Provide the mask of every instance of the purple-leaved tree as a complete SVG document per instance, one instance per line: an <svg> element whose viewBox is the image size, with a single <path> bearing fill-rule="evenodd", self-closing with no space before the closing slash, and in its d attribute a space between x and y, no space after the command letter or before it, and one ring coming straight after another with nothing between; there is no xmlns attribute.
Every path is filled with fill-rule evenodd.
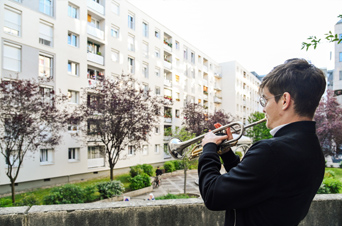
<svg viewBox="0 0 342 226"><path fill-rule="evenodd" d="M321 101L316 111L314 118L316 122L316 127L317 135L319 139L321 146L325 155L333 155L337 154L339 148L342 144L342 109L337 100L334 96L334 91L328 90L326 95Z"/></svg>
<svg viewBox="0 0 342 226"><path fill-rule="evenodd" d="M24 80L18 79L16 80L2 80L0 83L0 150L6 162L6 174L9 179L11 184L12 202L15 203L15 183L26 155L30 152L32 153L40 148L51 148L59 143L61 137L60 133L63 127L64 122L67 117L67 113L58 109L57 106L67 99L64 95L57 97L52 89L48 89L41 86L40 81L30 80Z"/></svg>
<svg viewBox="0 0 342 226"><path fill-rule="evenodd" d="M83 100L79 107L74 113L74 119L78 119L88 125L82 129L84 136L80 137L88 141L92 140L105 148L100 149L102 155L107 158L110 169L110 179L113 180L114 168L120 158L124 157L124 153L128 146L132 147L135 150L139 150L142 142L147 142L149 138L149 134L156 125L160 123L162 114L161 109L164 104L164 99L159 96L152 96L149 90L142 89L137 81L129 75L122 75L120 79L116 81L114 80L105 78L101 84L93 88L84 89Z"/></svg>

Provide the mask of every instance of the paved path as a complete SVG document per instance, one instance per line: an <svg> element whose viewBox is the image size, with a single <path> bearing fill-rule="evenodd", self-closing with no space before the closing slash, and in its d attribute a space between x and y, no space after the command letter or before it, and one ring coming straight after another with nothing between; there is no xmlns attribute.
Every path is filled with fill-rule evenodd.
<svg viewBox="0 0 342 226"><path fill-rule="evenodd" d="M161 196L169 194L167 193L173 194L177 194L184 193L184 174L181 175L164 178L162 177L161 185L157 188L152 191L154 197L158 197ZM191 171L187 173L186 193L189 193L196 194L200 195L198 186L196 185L195 181L198 180L198 176L197 171ZM149 196L149 192L145 194L133 197L130 197L131 201L138 200L147 200Z"/></svg>

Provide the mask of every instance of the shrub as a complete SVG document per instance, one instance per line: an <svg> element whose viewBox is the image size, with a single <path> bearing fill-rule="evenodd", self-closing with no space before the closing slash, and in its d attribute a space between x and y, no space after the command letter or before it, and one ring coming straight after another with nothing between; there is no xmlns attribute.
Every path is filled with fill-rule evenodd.
<svg viewBox="0 0 342 226"><path fill-rule="evenodd" d="M130 178L130 189L133 190L137 190L142 188L147 187L151 185L150 177L146 174L145 173L138 175L132 178Z"/></svg>
<svg viewBox="0 0 342 226"><path fill-rule="evenodd" d="M143 173L144 173L143 166L139 164L135 166L131 166L130 169L130 174L132 178Z"/></svg>
<svg viewBox="0 0 342 226"><path fill-rule="evenodd" d="M183 168L182 167L184 168L184 165L181 161L177 160L173 160L169 161L174 165L175 170L179 170Z"/></svg>
<svg viewBox="0 0 342 226"><path fill-rule="evenodd" d="M122 194L124 190L124 186L121 181L109 181L107 182L103 182L99 183L96 185L99 193L100 193L100 198L103 199L109 198L115 196L121 195Z"/></svg>
<svg viewBox="0 0 342 226"><path fill-rule="evenodd" d="M189 168L190 170L193 169L198 169L198 159L196 159L191 161L190 162Z"/></svg>
<svg viewBox="0 0 342 226"><path fill-rule="evenodd" d="M241 160L242 156L242 152L238 151L237 151L234 153L240 157Z"/></svg>
<svg viewBox="0 0 342 226"><path fill-rule="evenodd" d="M15 206L31 206L39 204L39 202L37 198L34 194L28 194L30 195L23 194L23 198L17 202L16 201Z"/></svg>
<svg viewBox="0 0 342 226"><path fill-rule="evenodd" d="M320 194L338 193L339 193L339 191L342 187L342 182L336 179L330 178L325 178L317 193Z"/></svg>
<svg viewBox="0 0 342 226"><path fill-rule="evenodd" d="M82 188L78 186L70 184L66 184L66 185L60 187L56 187L51 190L50 194L44 197L43 199L43 203L46 204L62 204L79 203L83 203L84 201L84 192Z"/></svg>
<svg viewBox="0 0 342 226"><path fill-rule="evenodd" d="M11 199L3 198L4 199L0 199L0 207L11 207L12 205L12 200Z"/></svg>
<svg viewBox="0 0 342 226"><path fill-rule="evenodd" d="M164 163L164 168L166 173L175 171L175 167L173 163L170 161Z"/></svg>
<svg viewBox="0 0 342 226"><path fill-rule="evenodd" d="M91 202L95 201L98 197L98 195L96 195L97 190L97 186L95 185L91 185L84 188L84 202Z"/></svg>
<svg viewBox="0 0 342 226"><path fill-rule="evenodd" d="M154 175L153 174L153 169L152 165L147 164L143 164L142 166L144 173L145 173L150 176Z"/></svg>
<svg viewBox="0 0 342 226"><path fill-rule="evenodd" d="M331 170L326 170L324 176L324 178L335 178L335 172Z"/></svg>

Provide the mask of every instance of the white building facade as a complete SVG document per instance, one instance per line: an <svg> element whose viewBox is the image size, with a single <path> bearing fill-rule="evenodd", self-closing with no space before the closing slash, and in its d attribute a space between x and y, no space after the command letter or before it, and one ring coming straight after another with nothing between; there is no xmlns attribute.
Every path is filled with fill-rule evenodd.
<svg viewBox="0 0 342 226"><path fill-rule="evenodd" d="M127 148L127 158L118 161L115 170L143 163L153 164L161 163L170 158L163 152L168 139L163 135L165 127L181 127L182 120L181 115L186 102L200 103L212 113L219 108L238 116L238 120L245 120L251 112L260 111L257 102L257 78L251 74L236 62L231 64L219 64L206 54L125 0L68 0L64 1L52 0L2 0L0 4L0 15L3 15L0 21L0 34L1 38L0 51L1 79L51 77L53 81L41 88L48 90L52 89L70 95L70 105L80 104L81 87L91 87L100 85L103 78L118 78L122 74L132 74L156 95L164 96L165 100L173 103L172 107L164 107L164 117L159 127L154 128L150 141L142 147L142 151L138 152L131 148ZM79 130L76 125L66 125L69 131L64 134L62 143L53 149L40 149L26 157L17 181L19 191L21 184L34 183L38 186L73 180L82 180L99 173L108 171L106 158L100 155L101 146L90 144L84 145L77 142L71 135ZM6 163L0 160L0 188L7 188L9 181L5 174Z"/></svg>

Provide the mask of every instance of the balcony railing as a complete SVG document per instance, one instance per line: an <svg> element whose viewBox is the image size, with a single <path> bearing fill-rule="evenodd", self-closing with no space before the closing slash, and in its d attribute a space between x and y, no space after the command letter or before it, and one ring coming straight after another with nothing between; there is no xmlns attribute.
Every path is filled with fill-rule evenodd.
<svg viewBox="0 0 342 226"><path fill-rule="evenodd" d="M87 2L87 6L91 9L103 15L104 15L104 7L98 3L92 0L88 0Z"/></svg>
<svg viewBox="0 0 342 226"><path fill-rule="evenodd" d="M104 32L101 30L92 26L88 25L87 28L87 33L99 39L103 40L104 38Z"/></svg>
<svg viewBox="0 0 342 226"><path fill-rule="evenodd" d="M164 49L168 51L168 52L172 52L172 48L168 45L170 44L164 42Z"/></svg>
<svg viewBox="0 0 342 226"><path fill-rule="evenodd" d="M164 67L170 70L172 69L172 64L171 63L164 60Z"/></svg>
<svg viewBox="0 0 342 226"><path fill-rule="evenodd" d="M208 72L208 67L205 65L203 65L203 70L204 72Z"/></svg>
<svg viewBox="0 0 342 226"><path fill-rule="evenodd" d="M222 77L223 76L219 73L215 72L214 75L215 77L221 79Z"/></svg>
<svg viewBox="0 0 342 226"><path fill-rule="evenodd" d="M220 86L216 84L215 83L214 89L217 90L221 90Z"/></svg>
<svg viewBox="0 0 342 226"><path fill-rule="evenodd" d="M167 123L172 123L172 118L164 118L164 122Z"/></svg>
<svg viewBox="0 0 342 226"><path fill-rule="evenodd" d="M214 99L215 104L216 103L217 103L221 104L222 102L222 100L220 98L216 97Z"/></svg>
<svg viewBox="0 0 342 226"><path fill-rule="evenodd" d="M89 52L87 54L87 60L102 65L104 65L104 58L102 56Z"/></svg>
<svg viewBox="0 0 342 226"><path fill-rule="evenodd" d="M168 87L172 87L172 82L169 80L164 80L164 85Z"/></svg>

